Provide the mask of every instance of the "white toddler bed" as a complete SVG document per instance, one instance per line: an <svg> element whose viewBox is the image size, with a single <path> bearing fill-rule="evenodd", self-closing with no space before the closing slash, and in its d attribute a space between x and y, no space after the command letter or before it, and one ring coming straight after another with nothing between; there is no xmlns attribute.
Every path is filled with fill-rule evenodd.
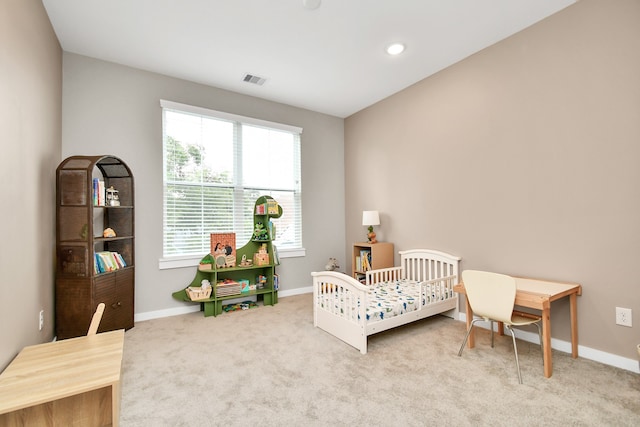
<svg viewBox="0 0 640 427"><path fill-rule="evenodd" d="M458 283L460 257L433 250L418 249L399 252L401 259L401 266L370 271L366 273L366 284L361 283L355 279L345 274L331 271L313 272L314 326L318 327L360 350L363 355L367 353L367 336L441 313L457 318L458 310L458 296L453 290L453 286Z"/></svg>

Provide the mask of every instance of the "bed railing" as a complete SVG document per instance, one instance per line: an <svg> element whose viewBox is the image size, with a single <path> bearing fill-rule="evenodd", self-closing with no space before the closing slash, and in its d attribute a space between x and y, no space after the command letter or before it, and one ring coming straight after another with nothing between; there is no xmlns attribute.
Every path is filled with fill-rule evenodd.
<svg viewBox="0 0 640 427"><path fill-rule="evenodd" d="M453 289L454 285L458 283L457 275L452 275L443 277L421 282L421 290L420 307L425 306L447 300L455 296Z"/></svg>
<svg viewBox="0 0 640 427"><path fill-rule="evenodd" d="M377 283L382 282L394 281L402 279L402 267L391 267L387 268L372 270L366 272L365 282L367 286Z"/></svg>

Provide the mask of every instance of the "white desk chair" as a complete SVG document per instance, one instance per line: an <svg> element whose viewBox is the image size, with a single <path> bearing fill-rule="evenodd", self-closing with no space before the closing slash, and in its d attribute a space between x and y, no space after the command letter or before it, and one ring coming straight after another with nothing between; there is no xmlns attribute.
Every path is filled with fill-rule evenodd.
<svg viewBox="0 0 640 427"><path fill-rule="evenodd" d="M477 321L490 321L491 337L491 347L494 347L494 340L493 321L502 322L511 333L512 337L519 382L522 385L522 379L520 369L515 334L512 326L524 326L532 324L537 325L542 351L542 340L540 323L542 317L531 314L514 312L514 307L516 291L516 282L513 277L501 274L472 270L464 270L461 275L468 301L473 311L473 315L479 318L473 318L457 356L461 356L471 331Z"/></svg>

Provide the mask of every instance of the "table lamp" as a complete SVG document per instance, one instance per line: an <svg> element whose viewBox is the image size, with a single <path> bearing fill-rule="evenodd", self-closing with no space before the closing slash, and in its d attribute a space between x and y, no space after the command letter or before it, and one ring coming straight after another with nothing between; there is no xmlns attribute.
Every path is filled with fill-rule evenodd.
<svg viewBox="0 0 640 427"><path fill-rule="evenodd" d="M376 234L373 230L373 225L380 225L379 215L378 211L363 211L362 224L364 226L368 226L368 233L367 235L369 243L377 243Z"/></svg>

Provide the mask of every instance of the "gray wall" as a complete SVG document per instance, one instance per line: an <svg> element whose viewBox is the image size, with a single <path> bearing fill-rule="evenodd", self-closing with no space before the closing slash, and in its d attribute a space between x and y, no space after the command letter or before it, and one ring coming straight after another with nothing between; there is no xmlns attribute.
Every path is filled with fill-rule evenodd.
<svg viewBox="0 0 640 427"><path fill-rule="evenodd" d="M329 256L338 257L344 264L344 123L342 119L263 100L65 52L63 59L63 158L71 155L112 154L124 160L133 171L136 188L136 287L135 310L137 315L164 315L187 304L173 300L170 294L187 286L194 277L195 267L159 270L158 261L162 255L162 129L160 99L164 99L236 114L302 127L303 243L306 249L306 257L284 258L279 269L283 294L311 285L310 271L322 270Z"/></svg>
<svg viewBox="0 0 640 427"><path fill-rule="evenodd" d="M2 0L0 4L0 125L2 131L2 156L0 160L0 182L2 186L2 199L0 213L0 234L3 240L0 249L0 372L24 346L51 340L53 336L53 300L55 233L55 170L59 162L61 149L62 51L40 0ZM38 318L41 308L45 313L44 329L39 330Z"/></svg>
<svg viewBox="0 0 640 427"><path fill-rule="evenodd" d="M345 120L346 209L347 245L363 239L364 229L360 223L362 209L380 209L382 225L376 228L380 239L396 243L396 250L420 247L434 248L462 256L462 267L544 278L580 282L584 293L578 298L579 343L583 346L636 360L635 346L640 342L640 279L635 270L640 254L640 167L640 24L640 3L636 0L583 0L503 41L352 116ZM552 337L570 342L568 303L552 303ZM615 325L615 306L632 308L636 313L633 329Z"/></svg>

